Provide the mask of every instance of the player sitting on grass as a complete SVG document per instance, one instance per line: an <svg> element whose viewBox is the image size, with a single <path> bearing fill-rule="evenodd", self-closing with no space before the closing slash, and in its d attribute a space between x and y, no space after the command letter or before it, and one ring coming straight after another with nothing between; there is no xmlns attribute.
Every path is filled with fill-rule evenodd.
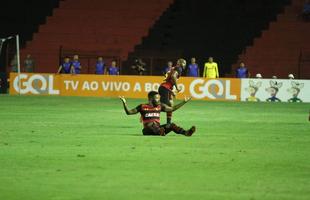
<svg viewBox="0 0 310 200"><path fill-rule="evenodd" d="M144 127L142 131L144 135L157 135L164 136L170 132L170 131L187 136L191 136L195 131L195 126L193 126L187 131L173 123L169 124L160 125L160 112L172 112L178 109L188 102L192 98L185 98L184 101L172 107L170 107L164 104L160 104L160 97L157 91L152 91L148 93L148 104L139 104L136 108L129 110L127 106L126 99L123 97L119 97L123 103L124 109L127 115L131 115L139 113L141 114L141 117Z"/></svg>

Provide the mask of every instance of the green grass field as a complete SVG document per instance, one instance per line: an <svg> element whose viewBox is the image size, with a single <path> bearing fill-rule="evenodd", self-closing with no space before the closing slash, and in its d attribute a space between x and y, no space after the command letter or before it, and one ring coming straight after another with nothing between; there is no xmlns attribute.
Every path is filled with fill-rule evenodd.
<svg viewBox="0 0 310 200"><path fill-rule="evenodd" d="M112 200L126 199L141 200L151 199L188 200L216 199L279 200L306 200L310 199L310 123L308 119L310 104L269 103L236 103L192 101L174 113L173 121L186 128L196 124L197 131L191 138L171 133L165 137L142 136L139 116L128 116L124 113L120 100L103 98L6 96L0 96L0 200L80 200L84 199L97 200L107 199ZM129 108L146 101L128 99ZM165 113L161 119L165 123Z"/></svg>

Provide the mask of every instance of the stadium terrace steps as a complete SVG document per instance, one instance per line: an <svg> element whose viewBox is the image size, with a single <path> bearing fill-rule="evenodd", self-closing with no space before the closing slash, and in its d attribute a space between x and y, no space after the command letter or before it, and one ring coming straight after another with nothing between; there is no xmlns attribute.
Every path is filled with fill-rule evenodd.
<svg viewBox="0 0 310 200"><path fill-rule="evenodd" d="M83 42L98 43L98 42L102 44L120 44L124 43L131 42L137 43L140 39L139 37L135 36L128 37L124 36L117 36L117 35L113 37L97 37L97 35L82 34L78 35L74 34L65 34L67 35L61 34L53 34L53 38L52 36L51 38L49 34L35 34L32 42L29 42L29 44L34 43L39 43L42 41L47 42L54 43L60 40L64 40L64 43L77 43L77 41L79 41L78 43Z"/></svg>
<svg viewBox="0 0 310 200"><path fill-rule="evenodd" d="M131 19L139 19L143 18L146 19L150 19L154 20L157 19L158 15L157 17L158 12L144 12L146 11L136 13L132 13L129 11L124 11L123 15L118 12L108 12L98 13L94 13L94 11L87 13L88 12L84 13L84 11L82 16L81 14L82 10L70 10L62 13L55 13L55 17L59 18L63 18L67 16L69 16L68 18L68 22L71 18L73 21L80 20L80 19L87 20L89 16L91 18L89 19L98 17L104 19L110 19L113 21L117 21L118 18L123 19L127 21L131 21ZM79 16L76 18L72 17L74 16ZM97 20L93 20L94 22L98 21L98 18Z"/></svg>
<svg viewBox="0 0 310 200"><path fill-rule="evenodd" d="M39 35L43 37L46 36L46 37L50 36L51 33L56 36L61 35L67 37L78 37L80 36L75 33L78 31L81 36L81 37L86 36L90 37L103 38L116 38L120 37L121 38L126 37L133 38L131 37L140 38L137 34L145 34L148 32L144 29L140 29L133 31L126 31L126 28L122 28L120 27L118 28L113 29L107 28L102 28L100 31L91 29L85 29L80 31L72 29L70 30L63 31L57 30L51 28L47 30L42 31L41 30ZM38 34L35 34L34 37L37 37Z"/></svg>
<svg viewBox="0 0 310 200"><path fill-rule="evenodd" d="M126 30L130 27L121 27L115 28L103 27L99 27L96 29L79 29L78 27L74 27L70 29L66 29L66 27L62 28L55 26L52 26L48 27L44 27L40 28L39 33L58 34L56 33L69 34L76 34L77 31L81 34L89 34L90 38L94 34L96 34L101 37L112 37L125 36L129 37L136 36L138 37L146 35L148 30L137 28L136 27L134 31L130 31Z"/></svg>
<svg viewBox="0 0 310 200"><path fill-rule="evenodd" d="M213 56L215 60L219 63L219 69L221 75L231 71L231 65L236 61L238 56L244 47L252 43L253 38L258 37L262 30L268 28L268 24L271 20L275 20L278 13L284 11L284 6L288 4L289 0L276 0L272 1L260 0L243 1L210 0L206 1L198 0L176 0L172 6L157 20L155 25L150 30L147 37L143 38L141 45L135 46L135 51L130 53L127 61L122 64L127 67L129 73L136 73L129 68L136 57L149 60L151 56L154 60L146 65L148 69L147 73L162 74L162 69L166 64L169 59L175 61L177 57L183 57L188 60L192 57L196 57L197 61L201 68L201 73L204 64L208 56ZM157 60L162 63L158 65L153 63ZM176 53L168 55L169 52L175 51Z"/></svg>
<svg viewBox="0 0 310 200"><path fill-rule="evenodd" d="M135 18L131 17L131 19L125 19L127 18L121 19L116 19L104 18L98 19L98 16L96 16L96 19L92 19L91 17L86 19L80 19L84 21L80 22L77 22L73 23L71 22L75 20L73 19L67 18L60 21L59 20L59 19L52 18L54 19L48 19L47 22L51 24L60 25L66 26L68 29L68 25L71 26L77 26L81 28L81 25L85 26L85 24L92 24L96 25L100 27L101 26L103 27L117 24L120 27L126 27L131 26L129 27L136 28L143 27L152 23L153 23L154 19L146 19L139 17ZM125 24L127 23L133 23L131 24Z"/></svg>
<svg viewBox="0 0 310 200"><path fill-rule="evenodd" d="M277 16L277 21L269 23L269 29L262 32L261 37L254 39L253 45L246 47L243 53L239 55L238 62L232 66L233 71L237 68L240 62L245 62L251 74L261 73L265 77L270 77L275 75L281 78L286 78L288 74L292 73L299 78L310 78L309 63L301 69L299 61L301 52L306 51L309 47L310 24L301 20L298 16L301 12L304 1L300 0L293 0L291 5L287 6L284 13Z"/></svg>
<svg viewBox="0 0 310 200"><path fill-rule="evenodd" d="M149 29L164 11L169 7L173 0L116 0L112 1L106 0L91 0L87 1L81 0L68 0L60 2L59 8L53 10L53 15L46 18L46 23L40 26L38 32L33 35L33 40L26 43L26 47L21 50L21 59L25 58L26 54L32 54L36 62L38 72L55 72L59 63L59 50L61 46L65 49L70 49L83 52L102 52L102 55L107 52L114 52L114 56L126 59L129 52L133 50L135 45L140 44L142 37L147 35Z"/></svg>

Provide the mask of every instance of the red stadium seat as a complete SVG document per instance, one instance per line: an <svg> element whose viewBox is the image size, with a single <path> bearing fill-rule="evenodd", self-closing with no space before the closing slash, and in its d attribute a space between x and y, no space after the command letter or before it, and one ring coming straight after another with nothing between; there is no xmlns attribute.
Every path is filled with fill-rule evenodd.
<svg viewBox="0 0 310 200"><path fill-rule="evenodd" d="M297 15L301 10L303 1L297 0L293 0L291 5L287 6L284 13L279 15L277 21L269 23L269 29L262 32L261 37L254 39L253 45L246 48L243 54L239 55L238 63L233 65L233 69L236 69L241 61L245 62L248 67L250 72L262 73L264 77L270 77L275 74L279 77L286 78L288 74L293 73L297 74L300 63L300 53L305 49L309 48L309 42L310 28L309 24L298 20ZM310 76L310 72L304 70L300 78Z"/></svg>
<svg viewBox="0 0 310 200"><path fill-rule="evenodd" d="M118 51L114 51L114 55L126 59L128 53L134 49L134 46L140 43L142 38L147 35L149 29L159 17L169 6L174 0L116 0L112 1L106 0L92 0L91 2L82 0L69 0L65 1L60 1L60 6L52 12L54 14L46 19L46 24L40 25L38 33L33 35L33 40L27 43L25 48L20 51L23 58L28 53L32 54L36 61L37 66L36 70L40 72L55 72L59 62L59 50L61 46L65 49L74 49L78 51L100 52L105 53L112 49L118 49Z"/></svg>

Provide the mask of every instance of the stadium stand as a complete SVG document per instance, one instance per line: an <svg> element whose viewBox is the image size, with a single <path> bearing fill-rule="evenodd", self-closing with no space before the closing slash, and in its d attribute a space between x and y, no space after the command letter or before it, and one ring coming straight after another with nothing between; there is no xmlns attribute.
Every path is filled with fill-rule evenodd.
<svg viewBox="0 0 310 200"><path fill-rule="evenodd" d="M139 0L117 0L113 1L103 0L47 0L43 2L34 0L24 1L13 0L4 2L1 21L4 28L0 37L20 33L22 42L21 61L28 53L32 55L36 61L36 72L55 72L63 54L79 54L83 66L90 64L86 57L95 59L99 55L111 57L118 57L123 66L122 74L131 74L130 66L135 58L142 58L147 64L148 69L147 74L160 75L162 68L168 60L174 60L178 57L190 58L195 55L201 68L209 55L213 56L218 63L221 77L227 74L232 76L234 70L240 61L245 62L251 74L262 73L266 78L276 75L281 78L291 73L298 78L309 78L310 49L307 45L307 37L309 33L309 24L301 20L298 16L302 9L304 0L250 0L227 0L223 1L213 0L204 1L198 0L151 0L147 1ZM92 73L92 70L84 68L82 73ZM9 15L14 8L19 15ZM1 68L0 72L7 73L5 69ZM13 6L18 2L20 6Z"/></svg>
<svg viewBox="0 0 310 200"><path fill-rule="evenodd" d="M40 26L38 32L33 35L33 40L26 43L26 47L21 52L22 60L30 52L36 60L37 72L55 72L59 63L59 54L60 48L65 49L74 49L76 54L80 54L82 65L87 65L80 52L90 52L97 54L94 58L98 55L112 55L115 57L119 57L124 61L127 57L128 53L133 50L134 46L139 43L142 37L147 35L149 29L161 14L172 2L172 0L116 0L112 1L106 0L91 0L87 1L79 0L66 0L60 2L59 8L54 9L52 16L47 17L46 23ZM89 72L85 67L83 73Z"/></svg>
<svg viewBox="0 0 310 200"><path fill-rule="evenodd" d="M54 8L58 6L59 2L58 0L46 0L42 1L32 0L12 0L8 1L6 0L1 2L0 22L1 26L0 33L0 38L6 38L13 35L19 34L20 36L21 46L23 46L27 40L31 40L34 32L38 31L38 26L46 21L46 16L51 15ZM8 66L15 53L15 40L8 40L3 43L0 56L0 77L1 81L0 86L0 93L6 93L8 85L7 80L10 67Z"/></svg>
<svg viewBox="0 0 310 200"><path fill-rule="evenodd" d="M304 0L293 0L291 4L286 7L284 13L277 16L277 20L269 24L269 28L262 33L261 37L255 38L253 45L246 47L243 53L239 55L239 62L243 61L246 62L250 72L254 74L263 72L265 78L269 78L275 74L279 77L286 78L288 73L297 75L297 78L310 78L310 49L309 44L310 26L309 22L305 22L298 17L303 7ZM238 63L233 65L233 69L237 69Z"/></svg>
<svg viewBox="0 0 310 200"><path fill-rule="evenodd" d="M263 0L253 0L249 1L243 0L227 0L223 1L213 0L204 1L198 0L175 0L173 5L166 11L151 29L149 35L143 39L143 43L135 47L135 51L129 55L128 62L123 63L123 66L129 66L135 57L140 57L147 62L148 65L159 66L163 67L168 60L175 60L176 57L184 57L188 60L193 56L197 58L198 63L202 66L209 56L213 56L219 64L220 75L222 76L231 71L231 65L236 62L239 55L244 47L252 44L254 38L260 36L262 30L267 29L269 22L275 20L278 13L283 12L284 6L288 4L289 0L277 0L273 1ZM155 69L149 68L149 73L160 74L160 69Z"/></svg>

